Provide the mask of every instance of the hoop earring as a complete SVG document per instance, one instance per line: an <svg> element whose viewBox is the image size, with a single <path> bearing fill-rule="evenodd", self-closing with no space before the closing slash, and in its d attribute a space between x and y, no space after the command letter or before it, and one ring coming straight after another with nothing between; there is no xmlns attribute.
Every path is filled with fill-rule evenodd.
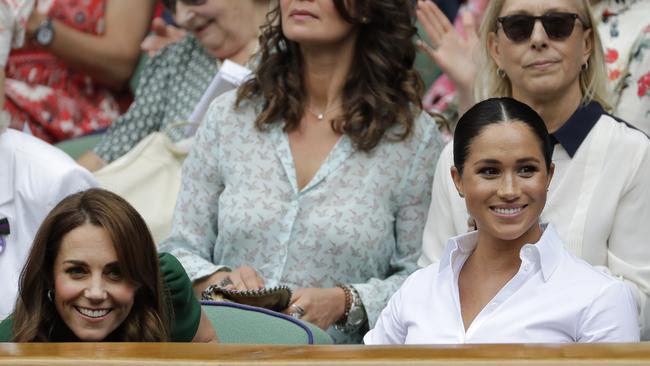
<svg viewBox="0 0 650 366"><path fill-rule="evenodd" d="M47 297L51 303L52 302L53 302L54 295L53 293L53 289L52 291L51 289L47 291Z"/></svg>
<svg viewBox="0 0 650 366"><path fill-rule="evenodd" d="M499 68L498 68L496 72L496 73L499 77L503 79L504 77L505 79L506 75L505 71Z"/></svg>

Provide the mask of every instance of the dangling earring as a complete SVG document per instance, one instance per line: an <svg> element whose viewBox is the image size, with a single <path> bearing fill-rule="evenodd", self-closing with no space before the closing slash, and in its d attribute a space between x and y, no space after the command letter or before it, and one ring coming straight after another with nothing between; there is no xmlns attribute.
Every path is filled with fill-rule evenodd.
<svg viewBox="0 0 650 366"><path fill-rule="evenodd" d="M47 297L51 303L52 301L53 303L53 296L54 298L53 290L48 290L47 293Z"/></svg>
<svg viewBox="0 0 650 366"><path fill-rule="evenodd" d="M496 72L499 77L501 78L505 78L506 74L505 71L499 68L498 68Z"/></svg>
<svg viewBox="0 0 650 366"><path fill-rule="evenodd" d="M587 71L589 67L588 60L583 64L582 64L581 69L584 73L585 72Z"/></svg>

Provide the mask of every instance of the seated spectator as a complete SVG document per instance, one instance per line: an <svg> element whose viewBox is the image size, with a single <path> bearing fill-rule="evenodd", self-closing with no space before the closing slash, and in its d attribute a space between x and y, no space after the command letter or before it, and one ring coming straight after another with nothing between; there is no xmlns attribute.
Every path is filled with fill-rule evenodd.
<svg viewBox="0 0 650 366"><path fill-rule="evenodd" d="M192 293L191 284L179 262L170 254L157 255L155 245L144 221L128 203L115 194L99 189L92 189L66 197L50 212L39 229L27 262L21 274L20 293L13 316L0 324L0 340L20 342L105 341L165 341L216 340L214 330Z"/></svg>
<svg viewBox="0 0 650 366"><path fill-rule="evenodd" d="M248 63L256 49L259 28L263 23L269 8L270 0L242 0L238 1L209 1L196 5L190 1L169 1L166 5L175 10L175 16L179 26L187 30L189 34L184 38L163 49L153 58L148 61L141 75L134 102L126 113L118 118L94 149L80 157L78 162L92 171L96 170L125 154L152 132L161 131L178 122L187 121L189 116L219 69L221 61L228 59L243 65Z"/></svg>
<svg viewBox="0 0 650 366"><path fill-rule="evenodd" d="M196 135L196 141L185 163L170 237L160 247L176 255L188 272L198 293L213 284L231 285L239 289L256 289L286 284L295 290L286 312L328 330L337 343L358 342L402 281L416 268L434 166L443 142L433 120L421 110L422 83L412 64L415 58L413 12L410 0L313 1L283 1L270 15L261 38L261 59L253 77L234 92L223 94L214 101Z"/></svg>
<svg viewBox="0 0 650 366"><path fill-rule="evenodd" d="M552 224L540 224L540 217L554 170L551 158L553 148L543 120L530 107L511 98L487 99L475 105L460 119L454 135L454 164L450 173L459 196L464 197L467 209L476 222L477 230L450 239L439 261L411 275L382 312L375 328L364 337L365 344L497 343L637 342L639 338L636 304L629 288L619 280L601 272L568 252Z"/></svg>
<svg viewBox="0 0 650 366"><path fill-rule="evenodd" d="M79 166L68 156L58 149L27 134L7 128L10 119L4 111L0 110L0 188L0 220L6 219L4 227L0 229L0 275L2 279L0 303L0 320L11 314L16 298L20 272L26 259L38 227L49 211L62 199L68 195L97 185L96 181L88 171Z"/></svg>
<svg viewBox="0 0 650 366"><path fill-rule="evenodd" d="M587 1L492 0L488 5L481 28L480 51L481 70L476 92L481 97L510 96L530 106L541 115L554 141L555 178L550 186L548 202L542 214L543 221L553 224L563 242L571 253L604 271L620 277L632 288L639 312L643 338L650 337L650 251L647 244L650 233L650 189L650 142L645 134L607 113L608 105L607 83L603 51ZM463 198L459 198L448 170L453 164L453 144L449 144L441 154L433 186L432 201L423 239L423 255L418 263L423 266L440 261L447 239L467 231L468 213ZM426 14L434 11L431 3L420 1L421 21L429 18Z"/></svg>
<svg viewBox="0 0 650 366"><path fill-rule="evenodd" d="M120 102L130 101L119 95L126 87L140 56L139 45L146 34L151 17L154 1L143 1L136 7L131 0L55 0L51 1L39 1L34 8L30 8L23 22L6 16L4 20L23 27L25 32L26 48L12 50L5 69L6 75L5 91L6 101L5 109L12 115L11 127L22 130L27 127L36 136L48 142L56 142L107 128L120 113ZM9 1L9 3L20 4L24 2ZM11 27L9 31L15 30L21 27Z"/></svg>

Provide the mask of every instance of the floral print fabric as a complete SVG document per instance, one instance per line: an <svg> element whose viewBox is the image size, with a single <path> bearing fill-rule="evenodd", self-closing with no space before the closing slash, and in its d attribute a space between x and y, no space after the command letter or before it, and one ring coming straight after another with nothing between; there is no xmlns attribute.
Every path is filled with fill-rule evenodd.
<svg viewBox="0 0 650 366"><path fill-rule="evenodd" d="M11 127L21 130L28 126L34 135L48 142L56 142L107 128L120 112L119 104L112 92L84 73L69 67L61 60L51 53L40 49L15 49L10 53L6 68L6 83L5 87L6 101L5 107L12 117ZM106 0L51 0L39 2L39 9L43 9L43 3L48 5L47 15L77 30L95 35L104 33L104 16Z"/></svg>
<svg viewBox="0 0 650 366"><path fill-rule="evenodd" d="M435 124L425 112L416 119L412 137L402 142L383 141L369 153L357 151L346 136L342 136L309 184L301 190L297 189L293 159L287 135L279 123L262 132L256 129L254 123L258 111L247 101L234 110L235 91L220 96L211 106L197 134L195 144L184 165L182 183L174 215L171 235L160 247L179 258L193 280L209 275L224 266L234 268L247 264L258 270L268 286L281 284L293 287L331 287L340 282L353 285L360 294L372 328L381 310L409 273L415 270L428 208L434 169L443 144ZM346 335L331 328L329 332L338 343L359 343L365 329L361 329L358 334Z"/></svg>
<svg viewBox="0 0 650 366"><path fill-rule="evenodd" d="M610 89L614 97L614 109L613 114L649 134L650 128L650 0L610 0L601 2L593 9L599 22L598 31L603 42Z"/></svg>

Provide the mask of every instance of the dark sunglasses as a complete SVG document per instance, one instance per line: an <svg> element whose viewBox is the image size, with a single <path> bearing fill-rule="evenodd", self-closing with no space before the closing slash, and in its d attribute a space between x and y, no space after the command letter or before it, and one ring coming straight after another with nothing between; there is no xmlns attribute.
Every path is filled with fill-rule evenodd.
<svg viewBox="0 0 650 366"><path fill-rule="evenodd" d="M500 17L498 19L506 36L514 42L522 42L529 39L533 31L536 21L540 20L547 35L552 40L559 41L567 39L572 33L574 28L576 19L583 23L578 14L562 12L551 12L540 16L535 16L522 14L518 14Z"/></svg>
<svg viewBox="0 0 650 366"><path fill-rule="evenodd" d="M183 3L190 6L196 6L205 4L208 0L179 0ZM173 11L175 11L175 5L176 7L177 0L161 0L161 3L167 8Z"/></svg>

